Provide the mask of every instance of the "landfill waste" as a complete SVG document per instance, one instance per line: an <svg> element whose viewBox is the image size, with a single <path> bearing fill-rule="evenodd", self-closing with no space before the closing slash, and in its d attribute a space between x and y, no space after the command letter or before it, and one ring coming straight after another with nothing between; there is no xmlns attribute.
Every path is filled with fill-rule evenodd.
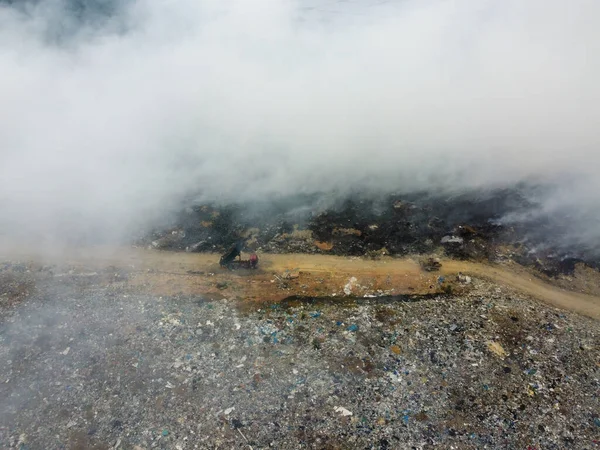
<svg viewBox="0 0 600 450"><path fill-rule="evenodd" d="M491 352L500 357L503 358L507 356L507 354L503 347L497 342L488 342L487 345L488 348Z"/></svg>
<svg viewBox="0 0 600 450"><path fill-rule="evenodd" d="M534 187L521 186L510 189L466 192L449 198L427 193L380 196L374 199L356 194L331 204L325 194L288 196L277 200L224 205L202 204L187 205L166 227L144 232L137 244L160 250L178 250L190 252L229 252L232 238L242 240L250 251L268 253L314 253L349 256L363 256L374 259L408 255L426 255L443 252L444 256L482 261L511 261L537 269L546 276L572 275L579 264L583 264L596 269L600 269L600 253L591 251L588 246L575 243L567 247L559 245L562 241L550 238L563 233L562 228L553 229L541 215L529 214L536 208ZM502 218L516 216L526 218L517 226ZM435 271L435 265L428 266Z"/></svg>
<svg viewBox="0 0 600 450"><path fill-rule="evenodd" d="M596 320L550 307L508 287L478 278L465 293L363 298L349 297L295 298L278 302L252 301L231 295L211 296L180 294L176 285L169 294L153 292L161 285L135 284L136 272L114 281L114 268L93 277L53 276L69 272L66 268L0 265L0 276L4 281L0 295L0 447L25 449L68 448L170 449L211 448L528 448L595 448L600 427L598 386L600 329ZM242 275L225 273L233 279L243 279ZM80 273L91 273L90 268L80 268Z"/></svg>
<svg viewBox="0 0 600 450"><path fill-rule="evenodd" d="M439 271L442 266L441 262L438 258L430 257L423 260L421 260L420 264L423 269L428 272Z"/></svg>
<svg viewBox="0 0 600 450"><path fill-rule="evenodd" d="M470 276L466 275L463 274L459 272L456 278L459 283L466 284L470 284L472 280Z"/></svg>
<svg viewBox="0 0 600 450"><path fill-rule="evenodd" d="M334 409L335 411L339 413L343 416L352 416L353 414L352 412L345 408L340 406L336 406Z"/></svg>
<svg viewBox="0 0 600 450"><path fill-rule="evenodd" d="M443 244L463 244L464 240L462 237L452 236L444 236L441 240L442 245Z"/></svg>
<svg viewBox="0 0 600 450"><path fill-rule="evenodd" d="M357 283L357 279L355 277L351 277L346 285L344 286L343 290L345 295L349 296L352 294L353 290Z"/></svg>

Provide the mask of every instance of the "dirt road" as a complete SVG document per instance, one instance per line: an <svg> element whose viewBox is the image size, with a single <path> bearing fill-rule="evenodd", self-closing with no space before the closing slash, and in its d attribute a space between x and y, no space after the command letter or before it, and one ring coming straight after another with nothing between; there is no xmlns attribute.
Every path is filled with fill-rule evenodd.
<svg viewBox="0 0 600 450"><path fill-rule="evenodd" d="M427 294L442 292L459 272L509 287L550 305L577 312L600 320L600 297L561 289L545 282L517 265L494 265L465 261L443 260L441 270L437 272L424 272L415 258L384 258L377 261L359 258L298 254L278 254L260 255L260 270L227 272L217 266L218 255L162 252L136 248L111 248L101 247L72 249L68 251L41 252L32 249L0 247L0 258L33 260L43 264L57 264L74 268L80 272L117 270L127 272L129 284L137 288L143 288L158 295L187 294L211 294L215 296L234 297L257 301L276 301L295 295L324 297L345 295L350 291L353 296ZM440 276L446 280L440 284Z"/></svg>

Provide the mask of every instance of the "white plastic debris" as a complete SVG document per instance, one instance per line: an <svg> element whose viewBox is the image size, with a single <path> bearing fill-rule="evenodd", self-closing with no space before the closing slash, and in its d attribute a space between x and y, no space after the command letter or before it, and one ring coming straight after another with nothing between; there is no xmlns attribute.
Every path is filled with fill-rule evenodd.
<svg viewBox="0 0 600 450"><path fill-rule="evenodd" d="M70 347L68 347L63 351L60 353L67 356L70 351Z"/></svg>
<svg viewBox="0 0 600 450"><path fill-rule="evenodd" d="M464 239L460 237L456 236L445 236L441 239L441 243L443 244L448 243L455 243L462 244L464 241Z"/></svg>
<svg viewBox="0 0 600 450"><path fill-rule="evenodd" d="M339 413L343 416L352 416L353 414L352 412L345 408L340 406L336 406L334 409L334 411Z"/></svg>
<svg viewBox="0 0 600 450"><path fill-rule="evenodd" d="M354 277L351 277L349 281L344 287L344 293L347 295L351 295L353 287L357 281L358 280Z"/></svg>
<svg viewBox="0 0 600 450"><path fill-rule="evenodd" d="M235 410L235 407L231 407L224 410L224 415L228 415Z"/></svg>
<svg viewBox="0 0 600 450"><path fill-rule="evenodd" d="M457 281L464 284L470 284L472 280L470 276L461 274L460 271L457 277Z"/></svg>

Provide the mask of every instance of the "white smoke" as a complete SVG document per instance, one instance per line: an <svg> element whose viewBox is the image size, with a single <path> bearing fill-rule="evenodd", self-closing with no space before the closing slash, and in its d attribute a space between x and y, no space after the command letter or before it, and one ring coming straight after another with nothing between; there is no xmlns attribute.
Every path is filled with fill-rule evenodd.
<svg viewBox="0 0 600 450"><path fill-rule="evenodd" d="M599 205L600 126L600 35L595 19L600 16L600 3L594 0L481 0L420 0L355 2L271 0L141 0L122 7L108 23L85 22L74 28L70 10L53 1L22 9L0 5L0 220L4 233L27 230L55 233L61 230L105 232L115 236L160 216L186 193L198 192L204 200L254 199L266 195L351 189L404 190L479 189L525 181L562 183L565 178L578 180L547 201L546 211L559 213L565 205L587 219L574 223L571 238L598 240L600 229L591 225L600 215L589 208Z"/></svg>

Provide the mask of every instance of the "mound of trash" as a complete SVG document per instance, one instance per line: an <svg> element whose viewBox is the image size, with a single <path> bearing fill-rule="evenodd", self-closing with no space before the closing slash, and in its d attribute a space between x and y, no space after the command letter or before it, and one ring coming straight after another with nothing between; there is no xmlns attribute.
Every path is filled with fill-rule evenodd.
<svg viewBox="0 0 600 450"><path fill-rule="evenodd" d="M555 237L561 234L564 224L528 213L536 208L526 190L514 188L449 196L435 196L425 193L406 195L386 195L375 198L357 195L340 200L331 200L325 195L299 196L261 202L228 205L206 204L191 205L183 210L168 224L145 235L137 243L154 249L194 252L223 252L241 240L245 251L271 253L318 253L345 256L379 257L437 253L460 259L498 261L510 259L527 266L532 266L549 276L573 273L576 264L581 262L598 269L600 258L584 248L566 247ZM530 219L510 222L505 218L518 216Z"/></svg>

